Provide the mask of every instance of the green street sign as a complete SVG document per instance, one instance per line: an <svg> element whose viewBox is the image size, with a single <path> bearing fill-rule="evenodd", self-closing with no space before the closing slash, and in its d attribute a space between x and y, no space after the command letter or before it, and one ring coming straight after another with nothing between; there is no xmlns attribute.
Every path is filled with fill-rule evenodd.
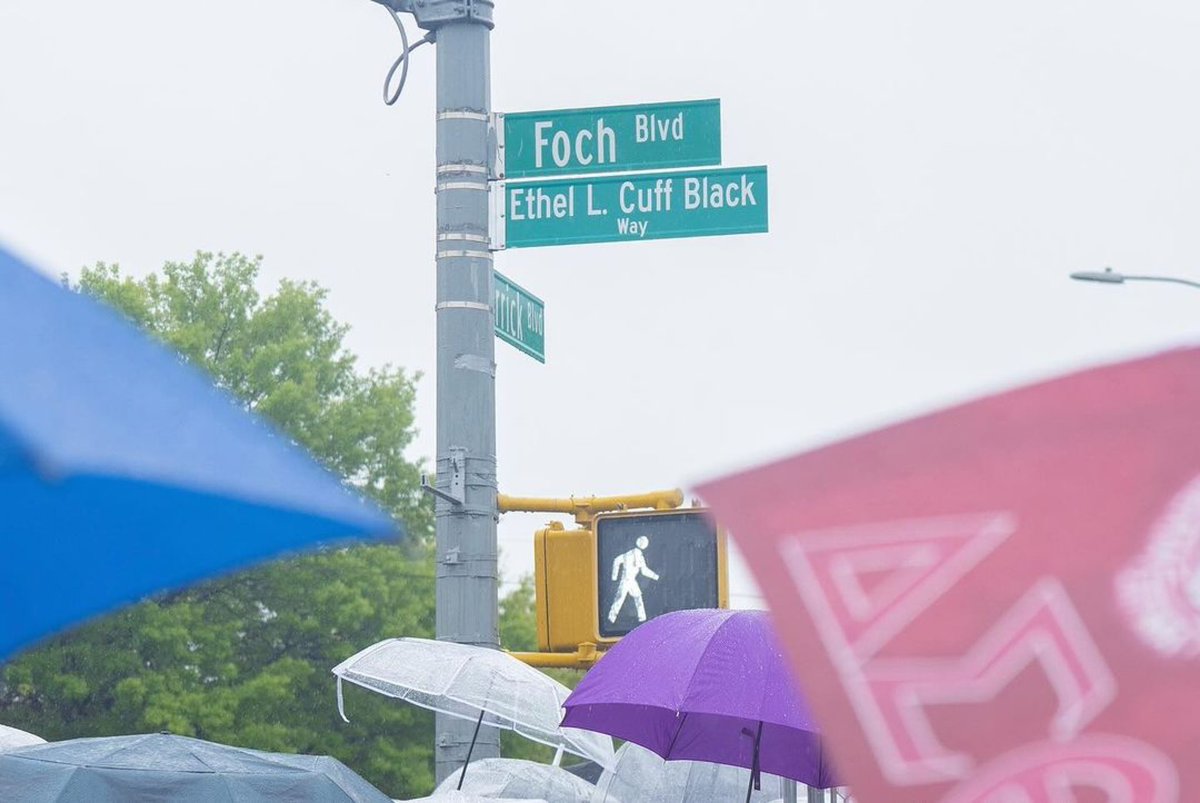
<svg viewBox="0 0 1200 803"><path fill-rule="evenodd" d="M721 161L720 119L720 100L705 100L515 113L497 115L497 179L511 179L557 175L718 165Z"/></svg>
<svg viewBox="0 0 1200 803"><path fill-rule="evenodd" d="M541 300L504 276L497 271L493 271L494 281L494 329L496 336L542 363L545 359L544 304Z"/></svg>
<svg viewBox="0 0 1200 803"><path fill-rule="evenodd" d="M751 167L663 172L501 184L497 185L494 247L507 248L768 232L767 167Z"/></svg>

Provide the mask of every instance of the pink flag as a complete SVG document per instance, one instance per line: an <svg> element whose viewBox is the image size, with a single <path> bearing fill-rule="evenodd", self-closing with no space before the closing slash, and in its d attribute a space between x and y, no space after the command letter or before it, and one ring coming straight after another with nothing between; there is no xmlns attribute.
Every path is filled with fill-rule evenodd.
<svg viewBox="0 0 1200 803"><path fill-rule="evenodd" d="M700 492L747 556L842 776L865 803L1083 803L1165 803L1200 800L1200 349L1190 349L1079 373L967 404L706 484Z"/></svg>

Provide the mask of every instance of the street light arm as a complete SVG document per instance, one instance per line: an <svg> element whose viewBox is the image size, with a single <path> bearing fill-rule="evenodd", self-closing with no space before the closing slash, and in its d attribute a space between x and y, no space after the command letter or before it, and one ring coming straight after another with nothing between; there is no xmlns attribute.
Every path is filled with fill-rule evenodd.
<svg viewBox="0 0 1200 803"><path fill-rule="evenodd" d="M1105 271L1086 271L1072 272L1069 278L1082 281L1090 281L1094 282L1119 284L1124 282L1125 278L1123 274L1115 272L1110 268L1105 268Z"/></svg>
<svg viewBox="0 0 1200 803"><path fill-rule="evenodd" d="M1083 271L1070 273L1070 278L1077 280L1113 284L1119 284L1129 281L1149 281L1180 284L1200 288L1200 282L1175 277L1144 275L1129 275L1114 271L1110 268L1106 268L1102 271Z"/></svg>
<svg viewBox="0 0 1200 803"><path fill-rule="evenodd" d="M1123 279L1131 281L1151 281L1173 283L1185 285L1197 288L1200 288L1200 282L1181 278L1160 276L1147 276L1125 275Z"/></svg>

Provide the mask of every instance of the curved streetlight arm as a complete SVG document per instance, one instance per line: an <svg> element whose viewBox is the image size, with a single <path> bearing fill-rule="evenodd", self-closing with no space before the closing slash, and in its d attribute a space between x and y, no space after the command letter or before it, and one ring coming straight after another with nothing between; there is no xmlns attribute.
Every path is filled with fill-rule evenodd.
<svg viewBox="0 0 1200 803"><path fill-rule="evenodd" d="M1185 285L1197 288L1200 288L1200 282L1174 277L1150 276L1143 276L1127 275L1123 277L1130 281L1151 281L1173 283Z"/></svg>
<svg viewBox="0 0 1200 803"><path fill-rule="evenodd" d="M1200 282L1175 277L1143 275L1128 275L1114 271L1109 267L1102 271L1084 271L1071 273L1070 278L1078 280L1114 284L1119 284L1129 281L1149 281L1180 284L1200 288Z"/></svg>

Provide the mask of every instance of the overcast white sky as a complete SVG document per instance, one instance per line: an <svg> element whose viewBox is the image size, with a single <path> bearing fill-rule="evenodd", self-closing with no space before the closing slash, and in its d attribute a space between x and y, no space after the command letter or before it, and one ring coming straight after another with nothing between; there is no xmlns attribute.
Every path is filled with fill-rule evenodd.
<svg viewBox="0 0 1200 803"><path fill-rule="evenodd" d="M497 343L498 449L501 491L524 495L610 494L680 486L979 394L1077 367L1192 341L1200 328L1200 292L1171 285L1089 286L1067 280L1068 271L1103 267L1200 278L1200 47L1200 3L1024 0L1007 3L651 0L498 0L493 45L493 100L498 111L720 97L725 165L769 165L771 234L507 251L495 266L546 301L548 363L544 365ZM329 289L331 310L353 327L348 344L368 365L389 362L422 372L415 456L432 460L434 446L433 51L416 51L405 96L391 109L380 102L380 82L400 43L386 11L368 0L219 0L184 5L153 0L70 3L0 0L0 240L55 273L105 259L140 274L201 249L262 253L264 292L282 277L316 280ZM531 532L550 516L509 514L499 528L508 579L532 568ZM753 583L739 568L732 579L735 605L756 605Z"/></svg>

